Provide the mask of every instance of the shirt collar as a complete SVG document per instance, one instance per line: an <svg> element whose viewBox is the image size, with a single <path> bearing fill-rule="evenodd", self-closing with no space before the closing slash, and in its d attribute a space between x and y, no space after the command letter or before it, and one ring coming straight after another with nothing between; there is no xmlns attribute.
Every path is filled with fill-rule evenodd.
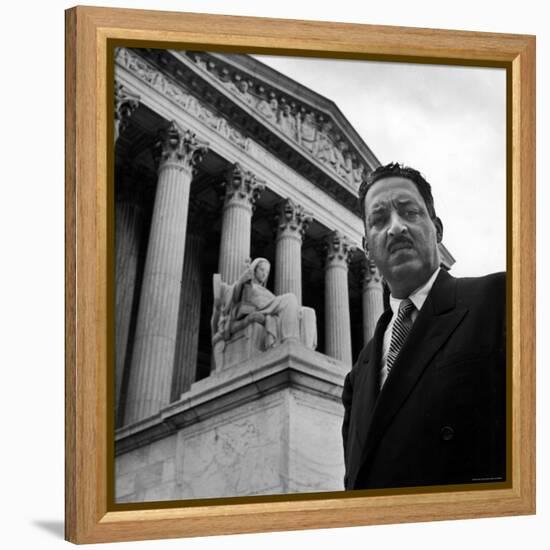
<svg viewBox="0 0 550 550"><path fill-rule="evenodd" d="M415 306L416 310L419 311L422 307L437 277L441 268L439 266L431 276L426 283L411 293L408 298L410 299ZM403 299L394 298L394 297L390 295L390 306L394 315L399 309L399 305Z"/></svg>

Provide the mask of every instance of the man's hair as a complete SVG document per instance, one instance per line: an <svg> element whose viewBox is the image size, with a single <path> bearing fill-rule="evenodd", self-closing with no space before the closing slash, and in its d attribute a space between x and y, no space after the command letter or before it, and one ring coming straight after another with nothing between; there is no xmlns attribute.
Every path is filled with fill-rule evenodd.
<svg viewBox="0 0 550 550"><path fill-rule="evenodd" d="M433 221L436 217L434 202L430 185L420 172L410 167L397 163L390 163L386 165L378 167L364 178L359 189L359 196L361 215L366 224L365 198L368 191L376 182L382 179L390 177L402 177L411 181L417 188L425 203L429 216Z"/></svg>

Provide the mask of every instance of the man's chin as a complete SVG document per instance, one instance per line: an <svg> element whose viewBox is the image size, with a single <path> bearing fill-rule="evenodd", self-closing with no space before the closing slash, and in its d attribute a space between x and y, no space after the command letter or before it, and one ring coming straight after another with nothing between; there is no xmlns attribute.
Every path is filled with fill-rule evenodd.
<svg viewBox="0 0 550 550"><path fill-rule="evenodd" d="M393 263L389 267L389 275L388 279L399 280L407 279L417 277L422 270L421 262L419 262L417 258L403 255L400 260Z"/></svg>

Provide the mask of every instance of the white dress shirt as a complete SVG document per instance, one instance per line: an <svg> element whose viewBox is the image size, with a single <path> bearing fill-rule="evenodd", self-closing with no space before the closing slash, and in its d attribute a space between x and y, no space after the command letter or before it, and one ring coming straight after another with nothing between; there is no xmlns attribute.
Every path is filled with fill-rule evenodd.
<svg viewBox="0 0 550 550"><path fill-rule="evenodd" d="M397 299L390 295L390 304L393 314L384 334L382 350L382 363L380 375L380 389L382 388L388 375L387 364L387 357L390 346L393 327L401 303L403 299ZM441 268L439 266L425 284L410 294L409 298L415 307L411 314L411 319L414 324L419 312L423 305Z"/></svg>

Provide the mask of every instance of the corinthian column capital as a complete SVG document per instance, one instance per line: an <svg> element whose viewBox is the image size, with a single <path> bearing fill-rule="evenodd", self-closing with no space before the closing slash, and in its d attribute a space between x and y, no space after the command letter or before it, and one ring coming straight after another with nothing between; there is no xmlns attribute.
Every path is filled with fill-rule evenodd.
<svg viewBox="0 0 550 550"><path fill-rule="evenodd" d="M227 170L225 180L222 184L225 187L224 206L240 204L252 208L265 187L265 182L256 177L252 172L243 169L240 164L236 163Z"/></svg>
<svg viewBox="0 0 550 550"><path fill-rule="evenodd" d="M293 237L297 238L301 241L309 224L313 218L312 214L308 212L300 205L287 198L278 205L276 218L276 228L277 238L282 237Z"/></svg>
<svg viewBox="0 0 550 550"><path fill-rule="evenodd" d="M365 257L362 267L361 271L363 287L365 290L372 287L377 287L381 285L382 278L374 262L371 260Z"/></svg>
<svg viewBox="0 0 550 550"><path fill-rule="evenodd" d="M129 117L138 106L140 97L126 89L122 84L117 83L115 86L115 141L127 125Z"/></svg>
<svg viewBox="0 0 550 550"><path fill-rule="evenodd" d="M174 166L192 173L201 161L208 148L209 143L196 137L190 130L181 128L175 121L171 121L170 124L159 132L159 138L155 144L153 153L155 162L158 167L159 172L167 165Z"/></svg>
<svg viewBox="0 0 550 550"><path fill-rule="evenodd" d="M356 248L347 237L338 231L334 231L327 236L325 241L326 251L326 267L343 267L347 269L348 263L351 258L351 254Z"/></svg>

